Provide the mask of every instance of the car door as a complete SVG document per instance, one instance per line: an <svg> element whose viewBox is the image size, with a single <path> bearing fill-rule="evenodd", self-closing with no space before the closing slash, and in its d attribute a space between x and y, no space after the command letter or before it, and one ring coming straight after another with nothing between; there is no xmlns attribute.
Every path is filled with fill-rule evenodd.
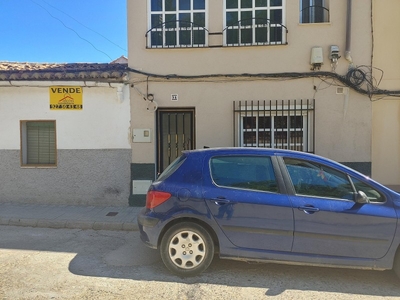
<svg viewBox="0 0 400 300"><path fill-rule="evenodd" d="M222 156L206 158L204 170L203 196L210 211L218 224L229 240L238 247L266 250L290 251L292 247L294 226L292 206L287 195L279 193L279 189L271 157L267 156L235 155Z"/></svg>
<svg viewBox="0 0 400 300"><path fill-rule="evenodd" d="M384 195L361 180L334 169L315 162L290 158L284 158L285 165L294 187L295 194L290 197L293 204L295 227L293 249L293 253L301 253L347 257L376 259L385 256L393 240L397 221L396 214L391 202L385 199ZM370 203L361 204L355 202L355 189L365 191L371 199Z"/></svg>

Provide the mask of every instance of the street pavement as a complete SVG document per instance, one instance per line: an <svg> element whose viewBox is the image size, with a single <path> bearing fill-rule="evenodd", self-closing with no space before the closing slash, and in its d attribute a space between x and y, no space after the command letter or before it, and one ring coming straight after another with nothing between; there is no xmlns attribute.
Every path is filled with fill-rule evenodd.
<svg viewBox="0 0 400 300"><path fill-rule="evenodd" d="M30 204L8 203L0 203L0 225L51 228L86 229L101 230L138 231L137 216L142 207L112 207L84 206L62 205Z"/></svg>

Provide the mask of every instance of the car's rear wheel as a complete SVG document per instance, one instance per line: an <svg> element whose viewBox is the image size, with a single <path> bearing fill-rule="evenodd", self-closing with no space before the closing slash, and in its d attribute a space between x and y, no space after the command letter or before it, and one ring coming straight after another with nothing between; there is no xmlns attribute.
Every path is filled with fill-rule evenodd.
<svg viewBox="0 0 400 300"><path fill-rule="evenodd" d="M208 268L212 261L214 254L214 243L208 231L198 224L189 222L183 222L175 225L168 229L161 240L160 249L161 257L166 267L172 272L180 276L193 276L199 274Z"/></svg>
<svg viewBox="0 0 400 300"><path fill-rule="evenodd" d="M400 246L397 250L395 257L393 266L393 270L399 279L400 279Z"/></svg>

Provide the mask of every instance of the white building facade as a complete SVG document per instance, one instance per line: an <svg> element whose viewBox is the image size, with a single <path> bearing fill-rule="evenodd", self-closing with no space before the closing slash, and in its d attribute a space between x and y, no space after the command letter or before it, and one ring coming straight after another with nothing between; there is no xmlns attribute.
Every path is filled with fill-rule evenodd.
<svg viewBox="0 0 400 300"><path fill-rule="evenodd" d="M63 64L59 65L2 63L0 69L0 173L0 202L89 205L127 206L131 188L130 175L131 156L130 133L130 114L129 87L123 82L126 78L125 65L101 64Z"/></svg>

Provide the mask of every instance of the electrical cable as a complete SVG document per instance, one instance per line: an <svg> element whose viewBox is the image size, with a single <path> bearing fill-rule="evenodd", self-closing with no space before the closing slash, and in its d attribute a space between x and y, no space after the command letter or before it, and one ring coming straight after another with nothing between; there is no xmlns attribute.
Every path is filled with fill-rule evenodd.
<svg viewBox="0 0 400 300"><path fill-rule="evenodd" d="M43 0L41 0L49 6L59 11L67 16L82 26L91 31L95 33L103 38L112 44L124 51L127 52L127 50L115 43L102 34L92 29L81 22L75 18L58 8Z"/></svg>
<svg viewBox="0 0 400 300"><path fill-rule="evenodd" d="M154 80L151 81L179 81L202 82L226 82L252 80L279 80L279 81L300 79L307 78L317 78L325 82L328 79L332 79L332 82L328 83L330 85L347 86L359 93L370 97L378 95L400 97L400 90L391 91L378 89L376 83L377 83L376 79L372 76L371 68L362 65L361 67L350 70L350 75L347 74L343 76L336 73L323 71L311 72L294 72L272 73L262 73L222 74L188 75L169 74L165 75L146 72L127 67L127 71L148 77ZM379 84L383 76L383 73L382 76L378 82ZM367 71L361 70L367 68L369 69ZM367 88L363 88L364 84Z"/></svg>
<svg viewBox="0 0 400 300"><path fill-rule="evenodd" d="M365 73L361 70L357 68L353 69L351 69L346 75L347 78L353 85L358 87L359 86L363 84L366 79L366 77Z"/></svg>
<svg viewBox="0 0 400 300"><path fill-rule="evenodd" d="M29 0L34 3L38 6L42 8L44 10L53 18L60 22L64 27L73 32L81 39L89 44L97 51L102 53L107 56L111 61L113 59L105 52L101 50L94 46L95 45L88 40L82 37L73 29L67 26L63 21L58 18L54 16L44 7L40 4L33 0Z"/></svg>

